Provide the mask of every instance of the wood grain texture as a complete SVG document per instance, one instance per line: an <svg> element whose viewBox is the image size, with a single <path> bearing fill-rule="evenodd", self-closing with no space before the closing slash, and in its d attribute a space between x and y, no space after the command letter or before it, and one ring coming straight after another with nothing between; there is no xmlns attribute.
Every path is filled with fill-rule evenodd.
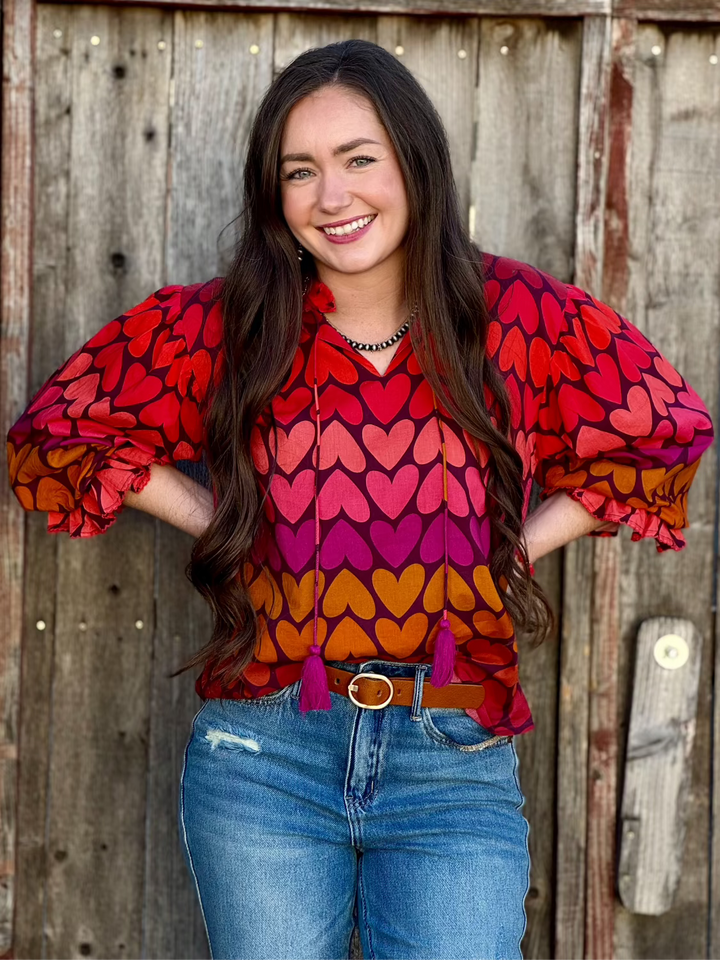
<svg viewBox="0 0 720 960"><path fill-rule="evenodd" d="M717 43L711 31L638 26L633 71L632 147L630 151L628 200L629 212L627 315L689 381L712 412L716 410L720 348L720 317L717 298L720 283L720 143L717 132L720 74L708 60ZM618 741L623 747L629 711L633 656L638 625L645 618L662 615L691 619L704 637L713 635L713 573L710 561L714 548L716 458L705 456L702 461L689 496L690 527L685 531L687 549L658 555L651 541L630 544L623 550L621 576L620 684L618 694ZM680 881L671 910L658 917L631 915L616 901L615 950L617 958L673 957L688 958L710 955L708 944L712 667L712 651L708 643L702 654L696 735ZM660 57L653 53L654 46L662 48Z"/></svg>
<svg viewBox="0 0 720 960"><path fill-rule="evenodd" d="M560 672L558 779L558 816L555 948L557 957L583 956L585 929L588 787L586 776L589 750L587 741L590 721L591 649L592 628L590 598L594 582L594 541L587 539L567 546L563 600L564 644ZM607 18L591 17L584 20L583 27L577 167L574 280L583 289L600 291L603 270L605 193L608 165L607 158L611 25Z"/></svg>
<svg viewBox="0 0 720 960"><path fill-rule="evenodd" d="M557 17L610 14L612 0L183 0L179 3L174 0L108 0L113 5L170 6L174 8L220 10L239 12L275 11L280 12L291 10L298 12L335 14L343 17L356 14L426 15L439 16L458 15L462 16ZM75 2L75 0L53 0L53 2ZM95 0L81 0L81 2L95 2Z"/></svg>
<svg viewBox="0 0 720 960"><path fill-rule="evenodd" d="M515 743L519 759L519 777L525 801L523 812L530 825L529 844L531 863L530 885L525 902L527 926L522 946L524 960L542 960L553 955L553 916L554 910L556 833L555 826L556 788L553 774L557 760L557 705L560 645L559 630L562 596L561 592L562 554L558 551L536 561L536 581L541 584L557 616L556 628L541 646L533 648L522 634L518 638L521 684L532 711L535 730L516 738Z"/></svg>
<svg viewBox="0 0 720 960"><path fill-rule="evenodd" d="M613 14L618 17L625 17L645 21L661 22L666 21L707 22L720 22L720 4L719 0L654 0L613 0Z"/></svg>
<svg viewBox="0 0 720 960"><path fill-rule="evenodd" d="M17 907L15 919L15 942L25 956L42 956L47 866L46 824L48 807L47 783L52 735L51 697L54 666L55 618L58 538L47 535L47 514L36 513L27 516L24 637L23 646L21 692L21 755L18 808ZM34 146L35 151L32 336L29 395L33 396L48 377L65 359L64 312L67 287L67 233L71 114L70 68L66 45L72 10L38 7L34 111L35 115ZM53 37L53 30L62 30L61 38ZM41 631L37 628L38 621L46 625Z"/></svg>
<svg viewBox="0 0 720 960"><path fill-rule="evenodd" d="M57 539L57 598L49 717L34 730L27 722L29 757L48 749L44 873L34 879L43 889L45 925L40 924L30 944L18 942L18 951L26 956L42 930L45 956L140 955L149 692L153 609L154 540L152 520L128 510L108 536L85 542ZM85 7L71 12L61 38L41 34L39 48L55 42L60 59L46 68L68 78L55 90L47 89L37 102L38 129L60 125L56 148L46 145L40 179L50 194L36 196L40 220L47 200L51 224L37 234L36 258L43 311L33 318L46 363L56 351L65 359L99 327L155 290L163 259L170 62L150 43L165 32L169 14L148 10L124 11ZM24 920L18 917L18 931L28 931L39 906L35 897ZM54 16L41 19L40 31L57 27ZM27 704L39 693L28 675ZM69 133L59 118L70 107ZM89 42L94 34L101 39L97 47ZM53 370L37 370L41 380Z"/></svg>
<svg viewBox="0 0 720 960"><path fill-rule="evenodd" d="M594 543L588 538L581 538L564 547L563 597L559 681L557 779L557 851L555 909L555 939L553 956L559 960L576 960L584 955L585 909L585 879L587 848L587 786L590 662L592 631L592 604Z"/></svg>
<svg viewBox="0 0 720 960"><path fill-rule="evenodd" d="M33 136L32 129L32 91L34 64L35 5L17 0L6 0L2 9L3 53L2 131L2 248L0 255L0 422L3 438L26 400L31 305ZM0 562L0 599L3 615L0 637L0 955L11 949L15 890L16 827L18 759L18 723L20 680L20 656L23 616L24 514L6 482L0 483L0 541L3 545Z"/></svg>
<svg viewBox="0 0 720 960"><path fill-rule="evenodd" d="M686 808L691 769L690 765L695 731L698 689L703 639L691 621L676 618L658 617L643 621L638 632L630 722L628 735L621 817L622 828L618 867L618 888L624 906L633 913L658 915L670 909L678 883L686 825ZM675 644L676 668L658 661L655 647L673 637L684 639L688 649L687 662L683 663Z"/></svg>
<svg viewBox="0 0 720 960"><path fill-rule="evenodd" d="M483 249L530 262L564 281L572 279L573 263L577 134L582 28L578 21L507 20L488 18L481 21L481 36L476 145L471 178L475 238Z"/></svg>

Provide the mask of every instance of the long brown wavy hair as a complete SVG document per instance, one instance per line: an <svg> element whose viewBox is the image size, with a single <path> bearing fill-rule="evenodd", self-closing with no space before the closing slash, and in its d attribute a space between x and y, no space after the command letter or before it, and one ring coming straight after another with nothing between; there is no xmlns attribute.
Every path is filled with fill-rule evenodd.
<svg viewBox="0 0 720 960"><path fill-rule="evenodd" d="M301 333L303 285L315 273L314 259L306 254L300 262L297 243L283 216L279 183L280 146L284 125L293 105L328 84L339 84L372 103L389 136L403 173L409 205L409 225L405 241L405 292L408 303L417 304L419 321L411 326L411 341L423 374L458 424L490 450L487 504L492 524L490 573L506 591L504 604L516 624L540 644L553 624L553 613L543 591L514 560L516 548L527 561L522 535L522 459L509 440L510 402L501 375L485 353L489 319L485 301L482 254L470 238L458 204L446 134L441 119L422 87L398 60L375 43L351 39L303 52L274 79L259 107L250 133L244 177L244 203L235 254L222 288L225 372L212 398L206 418L206 457L218 504L211 524L195 543L187 575L212 608L215 626L210 640L180 670L213 660L214 674L229 682L238 677L252 659L258 636L258 619L243 571L263 524L263 502L250 452L250 433L259 416L268 414L276 431L269 404L288 377Z"/></svg>

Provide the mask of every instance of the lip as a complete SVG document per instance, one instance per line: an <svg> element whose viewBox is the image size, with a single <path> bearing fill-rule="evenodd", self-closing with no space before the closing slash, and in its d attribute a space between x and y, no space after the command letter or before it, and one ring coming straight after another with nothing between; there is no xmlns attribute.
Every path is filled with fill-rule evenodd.
<svg viewBox="0 0 720 960"><path fill-rule="evenodd" d="M345 220L331 223L327 223L315 228L319 230L324 230L324 228L343 226L368 216L376 216L376 214L369 213L358 216L355 216Z"/></svg>
<svg viewBox="0 0 720 960"><path fill-rule="evenodd" d="M327 235L322 228L318 228L324 238L328 241L335 244L341 244L350 243L359 240L366 234L376 221L377 217L374 217L368 224L353 233L346 235ZM354 222L352 220L344 222Z"/></svg>

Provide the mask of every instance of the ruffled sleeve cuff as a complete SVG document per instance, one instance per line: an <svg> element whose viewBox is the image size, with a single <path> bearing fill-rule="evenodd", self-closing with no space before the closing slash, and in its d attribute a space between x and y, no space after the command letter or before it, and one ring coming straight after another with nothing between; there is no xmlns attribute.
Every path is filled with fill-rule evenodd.
<svg viewBox="0 0 720 960"><path fill-rule="evenodd" d="M139 494L151 479L151 468L154 463L170 463L170 457L159 457L130 443L126 443L109 454L97 451L88 471L78 482L79 499L73 504L65 504L62 497L57 498L57 509L48 511L48 532L53 533L67 533L72 539L89 537L104 533L114 524L122 510L125 494L129 490Z"/></svg>
<svg viewBox="0 0 720 960"><path fill-rule="evenodd" d="M540 491L540 499L544 500L561 489L570 497L581 504L598 520L628 525L632 530L632 542L650 537L655 539L658 553L669 549L678 551L686 547L686 540L679 526L671 526L667 521L639 506L633 506L605 496L594 491L575 487L545 488ZM616 536L620 529L612 531L590 531L590 536L601 537ZM681 527L688 525L682 509L676 504L673 511L683 514L679 518Z"/></svg>

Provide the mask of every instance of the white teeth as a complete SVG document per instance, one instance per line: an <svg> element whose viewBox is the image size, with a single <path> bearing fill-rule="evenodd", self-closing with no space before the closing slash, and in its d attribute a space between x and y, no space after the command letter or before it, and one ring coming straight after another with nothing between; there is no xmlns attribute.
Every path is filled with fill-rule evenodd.
<svg viewBox="0 0 720 960"><path fill-rule="evenodd" d="M338 227L328 227L322 228L327 235L347 235L360 229L372 221L376 215L372 215Z"/></svg>

